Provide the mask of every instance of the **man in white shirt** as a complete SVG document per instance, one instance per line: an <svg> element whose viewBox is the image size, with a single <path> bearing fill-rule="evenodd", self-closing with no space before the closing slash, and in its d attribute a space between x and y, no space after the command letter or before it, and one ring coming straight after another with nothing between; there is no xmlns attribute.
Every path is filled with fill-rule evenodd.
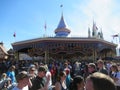
<svg viewBox="0 0 120 90"><path fill-rule="evenodd" d="M32 85L31 81L29 77L30 77L27 73L26 71L21 71L16 77L18 85L17 83L17 87L16 85L12 90L29 90L29 87L33 86Z"/></svg>

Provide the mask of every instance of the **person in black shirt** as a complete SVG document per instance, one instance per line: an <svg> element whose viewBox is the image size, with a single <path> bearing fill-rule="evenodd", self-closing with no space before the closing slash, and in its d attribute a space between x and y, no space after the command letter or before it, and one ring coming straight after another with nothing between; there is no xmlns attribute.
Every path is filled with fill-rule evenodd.
<svg viewBox="0 0 120 90"><path fill-rule="evenodd" d="M34 80L33 80L32 84L33 84L31 88L29 89L32 90L48 90L48 86L50 78L49 76L47 77L46 78L48 80L45 80L45 78L47 70L46 70L45 66L40 66L38 70L38 74Z"/></svg>
<svg viewBox="0 0 120 90"><path fill-rule="evenodd" d="M108 72L104 64L104 61L100 59L100 60L97 61L98 72L100 72L104 74L108 75Z"/></svg>

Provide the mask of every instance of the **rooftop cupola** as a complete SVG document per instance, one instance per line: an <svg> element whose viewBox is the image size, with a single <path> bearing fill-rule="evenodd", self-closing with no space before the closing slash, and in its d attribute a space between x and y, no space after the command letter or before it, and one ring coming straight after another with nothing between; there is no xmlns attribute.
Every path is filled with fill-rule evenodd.
<svg viewBox="0 0 120 90"><path fill-rule="evenodd" d="M61 19L56 29L55 28L55 32L56 36L54 37L67 37L70 33L71 32L67 27L64 20L63 13L61 16Z"/></svg>

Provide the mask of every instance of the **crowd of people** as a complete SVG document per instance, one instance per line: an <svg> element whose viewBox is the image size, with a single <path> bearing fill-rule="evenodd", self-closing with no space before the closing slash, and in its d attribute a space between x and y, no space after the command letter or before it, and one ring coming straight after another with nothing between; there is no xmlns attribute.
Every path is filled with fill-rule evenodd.
<svg viewBox="0 0 120 90"><path fill-rule="evenodd" d="M66 61L63 62L57 61L50 62L49 64L46 64L42 62L33 62L25 61L21 63L17 62L8 63L4 64L9 66L6 66L6 70L2 70L1 68L0 74L1 72L0 85L0 90L120 90L120 67L119 63L111 62L105 62L102 60L96 60L98 61L94 63L92 62L83 62L85 61L79 62L80 61L71 62L66 60Z"/></svg>

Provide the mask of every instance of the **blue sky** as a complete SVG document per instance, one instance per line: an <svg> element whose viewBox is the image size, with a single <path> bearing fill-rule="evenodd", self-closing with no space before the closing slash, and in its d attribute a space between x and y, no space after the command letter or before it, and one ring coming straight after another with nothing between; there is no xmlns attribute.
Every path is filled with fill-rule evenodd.
<svg viewBox="0 0 120 90"><path fill-rule="evenodd" d="M11 48L12 48L11 43L18 41L42 37L46 34L48 36L54 36L54 31L57 27L58 24L61 17L61 12L63 9L63 12L64 18L67 24L69 29L71 29L71 33L70 36L74 36L87 37L88 35L88 28L89 26L91 30L92 28L93 20L95 21L98 28L98 32L102 27L102 30L104 35L104 39L111 42L113 40L112 39L111 35L120 33L120 8L119 3L120 5L120 0L0 0L0 39L4 44L4 45L7 50ZM46 21L47 28L45 32L44 27ZM14 39L13 35L15 31L16 36ZM62 9L60 7L61 3L63 5Z"/></svg>

